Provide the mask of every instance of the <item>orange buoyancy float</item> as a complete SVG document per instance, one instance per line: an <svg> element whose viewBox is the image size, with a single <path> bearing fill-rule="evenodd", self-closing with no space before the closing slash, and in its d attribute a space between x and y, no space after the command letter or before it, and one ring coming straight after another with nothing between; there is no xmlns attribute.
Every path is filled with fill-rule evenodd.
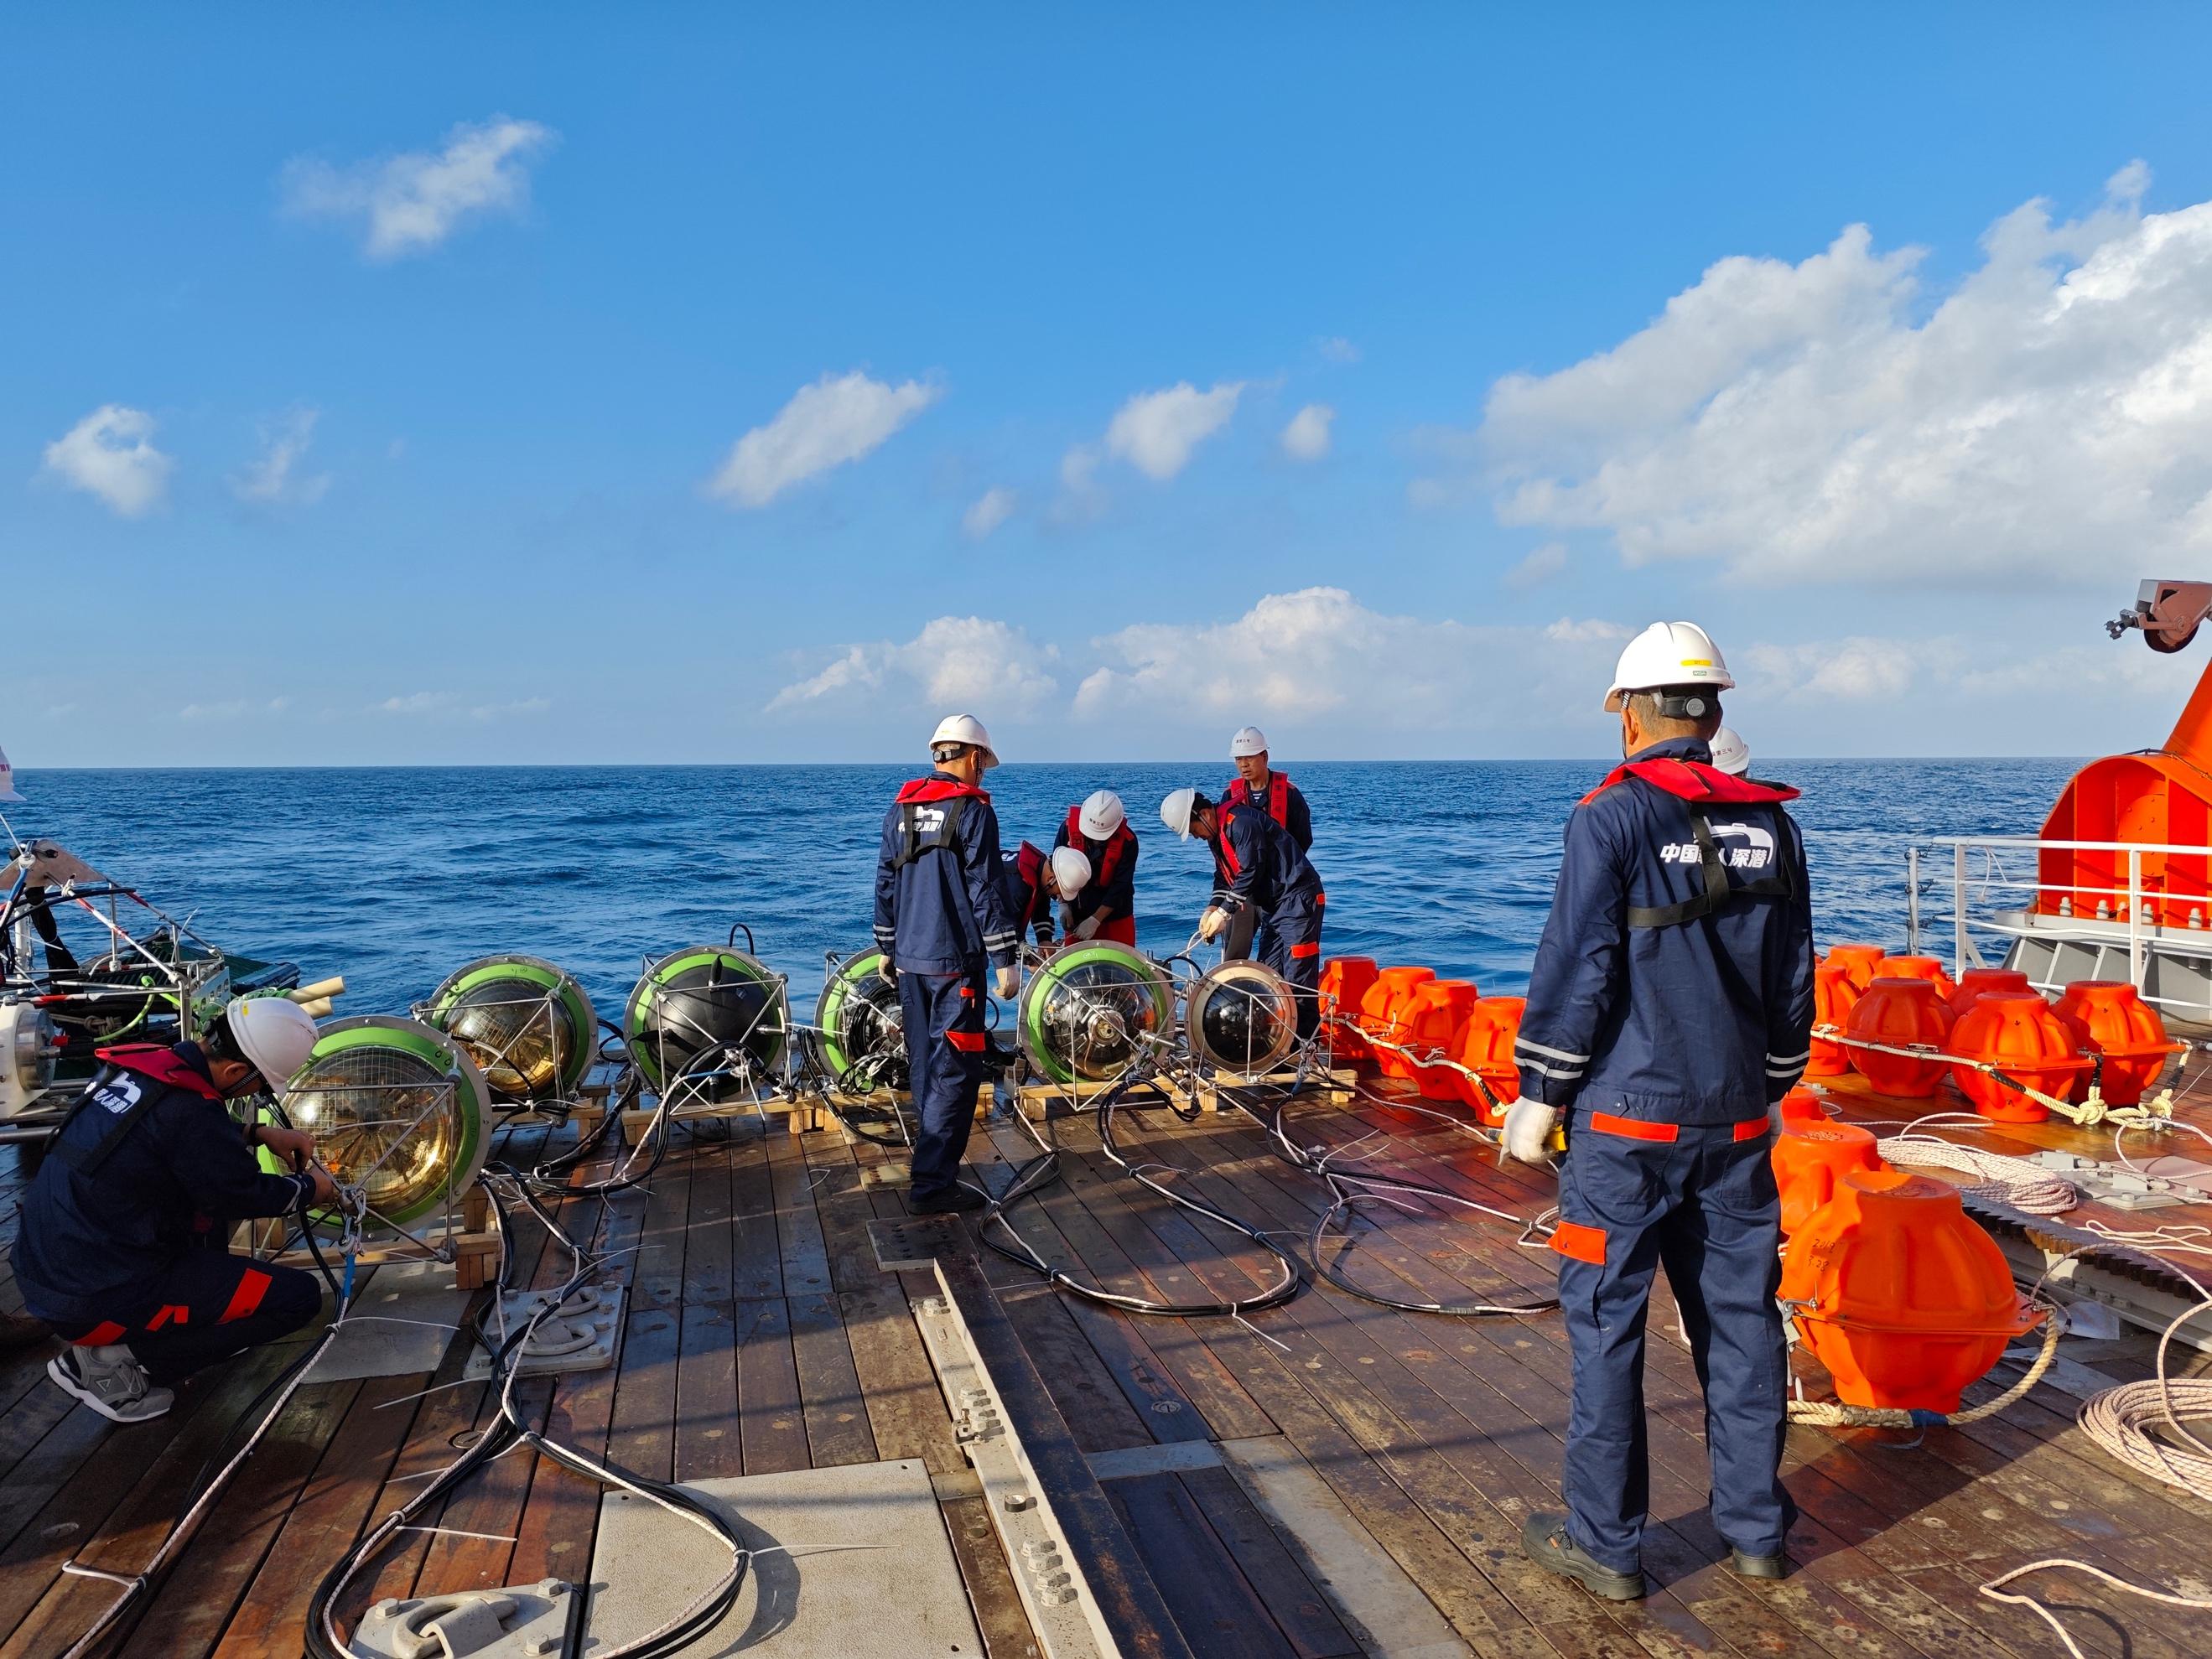
<svg viewBox="0 0 2212 1659"><path fill-rule="evenodd" d="M2038 994L2033 992L1984 994L1956 1023L1950 1036L1949 1050L1962 1061L1980 1061L1999 1068L2004 1079L1968 1064L1954 1064L1951 1073L1961 1091L1983 1115L1999 1121L2036 1122L2046 1120L2049 1110L2015 1085L2063 1100L2094 1062L2080 1053L2075 1033Z"/></svg>
<svg viewBox="0 0 2212 1659"><path fill-rule="evenodd" d="M2094 1073L2085 1073L2075 1097L2085 1092L2087 1076L2095 1075L2104 1100L2113 1105L2135 1105L2158 1081L2170 1057L2186 1046L2170 1040L2160 1015L2128 981L2078 981L2068 983L2052 1011L2069 1027L2080 1047L2101 1065Z"/></svg>
<svg viewBox="0 0 2212 1659"><path fill-rule="evenodd" d="M1324 965L1320 983L1320 1008L1332 1059L1338 1060L1352 1060L1368 1057L1372 1051L1356 1023L1363 997L1377 978L1378 968L1374 958L1361 957L1333 957Z"/></svg>
<svg viewBox="0 0 2212 1659"><path fill-rule="evenodd" d="M1823 1122L1830 1121L1820 1096L1813 1090L1801 1085L1789 1089L1779 1104L1779 1115L1784 1123L1797 1121Z"/></svg>
<svg viewBox="0 0 2212 1659"><path fill-rule="evenodd" d="M1405 1046L1411 1052L1401 1057L1407 1064L1402 1074L1383 1067L1387 1075L1405 1075L1416 1080L1421 1097L1456 1102L1461 1099L1460 1076L1451 1063L1422 1064L1424 1060L1449 1062L1460 1030L1481 996L1474 981L1438 977L1419 985L1408 998L1404 1008Z"/></svg>
<svg viewBox="0 0 2212 1659"><path fill-rule="evenodd" d="M1425 967L1395 966L1382 969L1362 998L1358 1024L1370 1041L1388 1044L1401 1044L1404 1034L1402 1018L1405 1005L1416 988L1437 977L1433 969ZM1388 1073L1389 1065L1395 1058L1385 1047L1373 1049L1378 1064Z"/></svg>
<svg viewBox="0 0 2212 1659"><path fill-rule="evenodd" d="M1829 962L1815 967L1814 1024L1845 1027L1851 1010L1862 994L1862 986L1853 979L1850 963ZM1851 1065L1850 1051L1836 1042L1816 1038L1810 1042L1810 1055L1804 1075L1816 1077L1831 1077L1843 1075Z"/></svg>
<svg viewBox="0 0 2212 1659"><path fill-rule="evenodd" d="M1929 979L1884 977L1875 978L1850 1009L1844 1030L1851 1036L1898 1047L1923 1047L1941 1051L1951 1030L1952 1018L1948 1006ZM1925 1057L1887 1053L1861 1048L1848 1048L1850 1063L1878 1092L1909 1098L1924 1098L1935 1094L1947 1070L1947 1061L1939 1052Z"/></svg>
<svg viewBox="0 0 2212 1659"><path fill-rule="evenodd" d="M1481 1113L1483 1122L1494 1126L1503 1122L1504 1108L1520 1097L1520 1082L1513 1049L1527 1000L1523 997L1500 996L1481 999L1474 1005L1454 1043L1450 1056L1466 1071L1452 1073L1462 1099Z"/></svg>
<svg viewBox="0 0 2212 1659"><path fill-rule="evenodd" d="M2039 1322L2042 1315L2017 1295L2006 1260L1986 1231L1964 1213L1956 1188L1924 1176L1884 1170L1845 1171L1837 1180L1833 1194L1797 1231L1785 1250L1780 1295L1811 1351L1830 1370L1838 1396L1845 1404L1949 1413L1957 1410L1963 1389L1986 1374L2011 1340Z"/></svg>
<svg viewBox="0 0 2212 1659"><path fill-rule="evenodd" d="M1832 946L1822 962L1822 965L1838 965L1846 969L1855 987L1863 993L1875 975L1884 957L1884 951L1881 946L1862 944L1839 944Z"/></svg>
<svg viewBox="0 0 2212 1659"><path fill-rule="evenodd" d="M1781 1228L1785 1237L1792 1236L1832 1194L1838 1178L1850 1170L1879 1170L1888 1167L1880 1157L1873 1132L1854 1124L1789 1115L1786 1105L1780 1133L1775 1136L1771 1156L1781 1201Z"/></svg>
<svg viewBox="0 0 2212 1659"><path fill-rule="evenodd" d="M1881 976L1924 979L1936 987L1939 994L1948 1003L1957 988L1937 957L1928 956L1892 956L1884 957L1878 969Z"/></svg>
<svg viewBox="0 0 2212 1659"><path fill-rule="evenodd" d="M2017 994L2032 992L2036 988L2025 973L2018 969L1978 967L1966 969L1959 977L1948 1000L1955 1018L1963 1016L1981 995L1996 993Z"/></svg>

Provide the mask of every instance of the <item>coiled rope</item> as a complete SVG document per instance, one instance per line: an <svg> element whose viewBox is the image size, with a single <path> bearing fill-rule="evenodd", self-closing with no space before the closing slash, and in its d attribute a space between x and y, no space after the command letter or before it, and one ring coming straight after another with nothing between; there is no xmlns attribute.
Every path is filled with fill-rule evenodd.
<svg viewBox="0 0 2212 1659"><path fill-rule="evenodd" d="M2075 1185L2034 1162L1944 1140L1936 1136L1906 1133L1879 1139L1876 1151L1882 1158L1894 1166L1964 1170L1979 1178L1956 1184L1963 1194L2001 1202L2024 1213L2042 1216L2058 1215L2076 1207L2081 1198Z"/></svg>

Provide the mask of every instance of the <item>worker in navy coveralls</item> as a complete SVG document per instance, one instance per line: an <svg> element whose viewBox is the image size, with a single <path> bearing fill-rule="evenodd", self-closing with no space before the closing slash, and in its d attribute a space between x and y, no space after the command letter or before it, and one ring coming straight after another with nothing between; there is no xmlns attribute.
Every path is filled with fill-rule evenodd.
<svg viewBox="0 0 2212 1659"><path fill-rule="evenodd" d="M1605 707L1621 716L1626 761L1571 814L1555 899L1540 941L1515 1053L1523 1091L1504 1125L1508 1152L1538 1163L1563 1113L1568 1122L1554 1249L1573 1367L1562 1486L1566 1514L1532 1516L1522 1544L1538 1563L1615 1601L1644 1595L1640 1547L1649 1494L1643 1377L1648 1303L1655 1269L1664 1266L1705 1395L1712 1518L1740 1575L1775 1579L1785 1574L1784 1534L1796 1513L1778 1474L1786 1426L1787 1358L1778 1291L1778 1198L1770 1161L1771 1112L1808 1062L1814 968L1802 840L1783 805L1798 792L1718 771L1707 745L1721 723L1718 692L1734 685L1718 651L1692 623L1656 623L1624 652Z"/></svg>
<svg viewBox="0 0 2212 1659"><path fill-rule="evenodd" d="M1222 939L1224 961L1254 957L1286 979L1296 995L1298 1037L1309 1039L1318 1027L1321 943L1326 896L1317 873L1286 830L1253 805L1215 804L1194 789L1173 791L1161 804L1162 821L1182 838L1204 840L1214 854L1214 895L1199 920L1199 937L1209 942Z"/></svg>
<svg viewBox="0 0 2212 1659"><path fill-rule="evenodd" d="M933 774L904 784L884 817L875 888L874 937L899 992L918 1129L911 1158L910 1209L925 1213L975 1209L987 1202L981 1190L959 1184L956 1176L969 1139L985 1052L984 970L988 957L1001 1000L1018 995L1018 925L1006 903L996 815L980 777L999 763L987 730L973 716L956 714L941 722L932 739Z"/></svg>

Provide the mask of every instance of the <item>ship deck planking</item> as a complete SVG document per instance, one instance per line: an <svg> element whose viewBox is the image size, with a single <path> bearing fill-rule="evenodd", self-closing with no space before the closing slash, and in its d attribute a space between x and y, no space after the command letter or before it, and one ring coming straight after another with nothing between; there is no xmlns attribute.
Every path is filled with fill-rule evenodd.
<svg viewBox="0 0 2212 1659"><path fill-rule="evenodd" d="M1800 1570L1779 1585L1736 1579L1706 1518L1701 1401L1664 1290L1655 1303L1648 1389L1653 1461L1647 1601L1603 1605L1521 1559L1521 1519L1554 1500L1569 1373L1557 1318L1465 1321L1397 1313L1321 1285L1250 1319L1138 1319L1067 1297L988 1253L963 1272L983 1285L1048 1398L1026 1402L1080 1454L1119 1523L1113 1570L1155 1588L1176 1624L1164 1651L1313 1659L1379 1651L1589 1656L1693 1653L2022 1659L2055 1650L2033 1614L1977 1595L1985 1579L2039 1556L2069 1556L2135 1581L2203 1594L2209 1505L2119 1468L2074 1425L2081 1386L2149 1375L2152 1337L2064 1345L2069 1364L2002 1417L1923 1435L1792 1428L1786 1479L1804 1514L1789 1542ZM898 1193L862 1181L887 1155L838 1131L736 1122L679 1136L647 1190L568 1203L562 1221L611 1255L632 1295L616 1368L522 1381L518 1395L563 1439L647 1475L687 1480L917 1457L927 1463L979 1627L994 1659L1038 1649L915 1319L937 1277L879 1267L869 1224L905 1215ZM485 1385L460 1380L468 1345L457 1340L435 1373L307 1385L112 1652L290 1659L313 1585L357 1536L495 1409ZM286 1355L252 1353L194 1382L167 1419L119 1428L76 1408L44 1380L42 1346L0 1359L0 1659L61 1652L114 1594L111 1583L62 1574L65 1560L129 1576L150 1556L204 1461ZM1113 1170L1087 1115L1053 1122L1067 1178L1014 1218L1047 1257L1115 1289L1158 1299L1248 1293L1271 1279L1272 1257L1195 1222ZM601 1504L597 1487L521 1449L483 1471L348 1598L347 1626L372 1599L586 1577ZM1501 1222L1395 1215L1364 1234L1348 1266L1362 1282L1406 1298L1528 1297L1551 1290L1553 1259ZM1275 1157L1258 1121L1236 1112L1184 1122L1159 1109L1133 1114L1122 1131L1208 1201L1302 1242L1322 1200L1318 1185ZM1377 1084L1359 1098L1303 1097L1290 1109L1303 1142L1368 1141L1362 1153L1521 1216L1551 1202L1549 1178L1509 1165L1435 1119L1392 1109ZM2034 1583L2089 1653L2144 1658L2212 1652L2212 1616L2154 1606L2072 1574ZM996 1188L1034 1150L1006 1105L978 1133L972 1155ZM2016 1154L2045 1145L2109 1158L2107 1134L1992 1125L1978 1141ZM556 1283L566 1259L532 1227L517 1237L520 1282ZM2212 1202L2136 1215L2087 1206L2066 1222L2212 1223ZM1902 1121L1928 1108L1838 1089L1846 1116ZM21 1152L0 1165L12 1229ZM524 1158L550 1130L514 1131ZM2207 1362L2177 1348L2177 1374Z"/></svg>

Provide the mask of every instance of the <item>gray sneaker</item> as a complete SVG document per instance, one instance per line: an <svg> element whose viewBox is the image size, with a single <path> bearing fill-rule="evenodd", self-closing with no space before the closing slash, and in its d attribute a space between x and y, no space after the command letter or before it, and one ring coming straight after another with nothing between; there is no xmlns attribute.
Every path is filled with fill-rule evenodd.
<svg viewBox="0 0 2212 1659"><path fill-rule="evenodd" d="M125 1344L94 1347L72 1346L48 1362L48 1374L55 1382L98 1413L118 1423L134 1423L156 1418L170 1411L175 1399L173 1389L155 1386Z"/></svg>

